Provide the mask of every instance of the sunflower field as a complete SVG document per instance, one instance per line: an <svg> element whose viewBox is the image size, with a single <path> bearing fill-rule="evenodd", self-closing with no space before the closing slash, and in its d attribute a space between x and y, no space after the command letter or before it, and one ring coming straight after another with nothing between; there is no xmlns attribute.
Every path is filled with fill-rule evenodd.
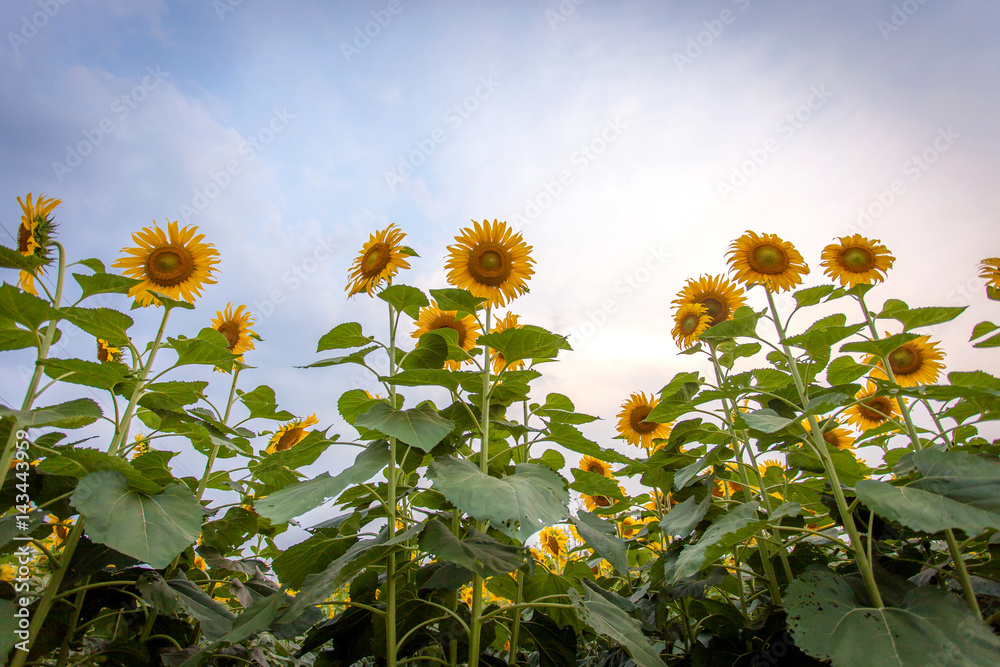
<svg viewBox="0 0 1000 667"><path fill-rule="evenodd" d="M681 355L700 356L713 371L647 379L614 413L621 448L588 439L585 425L599 418L578 412L570 395L538 396L531 386L569 345L566 337L519 319L512 307L537 269L529 244L504 222L472 222L447 249L446 286L408 286L405 271L419 259L396 224L378 231L363 244L347 276L346 297L384 302L387 327L366 332L358 322L340 323L320 338L307 372L316 384L358 366L380 390L350 389L335 406L352 432L344 437L278 405L276 388L253 384L254 316L245 305L230 304L195 331L173 331L170 312L190 308L218 277L219 252L193 225L142 228L114 261L71 258L56 238L56 200L26 196L15 249L0 246L0 350L38 353L21 406L0 404L0 569L0 655L10 665L317 665L729 666L975 666L1000 664L1000 447L994 423L1000 416L1000 378L983 371L945 373L944 352L926 329L961 316L965 308L867 301L868 290L889 278L895 257L879 241L855 235L835 239L818 258L823 276L805 286L810 266L790 241L751 230L719 251L719 274L690 278L673 299L673 339ZM352 452L353 464L310 478L301 471L334 446ZM55 358L52 346L68 331L92 340L92 358ZM280 549L277 538L306 513L322 507L326 517L294 545ZM1000 326L986 320L974 326L970 344L994 362ZM197 452L205 466L200 477L174 475L175 449ZM980 265L990 298L1000 301L1000 258ZM133 316L159 323L153 340L137 340ZM53 404L42 394L56 385L80 397ZM875 468L855 455L860 446L882 451ZM206 369L228 402L209 401ZM106 394L112 414L87 395ZM778 298L793 304L787 317L779 314ZM205 500L208 488L232 502Z"/></svg>

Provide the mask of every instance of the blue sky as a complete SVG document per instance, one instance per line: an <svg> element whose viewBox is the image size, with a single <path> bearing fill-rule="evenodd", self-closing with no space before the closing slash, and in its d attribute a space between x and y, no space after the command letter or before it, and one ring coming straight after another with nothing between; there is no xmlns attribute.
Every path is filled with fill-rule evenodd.
<svg viewBox="0 0 1000 667"><path fill-rule="evenodd" d="M512 306L524 320L573 337L575 351L547 366L536 390L568 393L581 409L603 417L586 434L609 446L618 405L633 391L656 392L676 371L708 368L694 357L679 357L670 336L670 301L689 276L723 272L726 246L747 229L777 234L796 244L814 270L805 284L820 282L819 252L832 238L857 231L883 241L898 259L887 284L873 291L874 303L894 296L915 305L972 305L958 321L933 330L946 348L948 369L997 368L996 352L969 349L967 335L976 322L997 316L976 278L976 262L1000 254L998 170L1000 87L1000 4L960 0L945 2L715 0L711 2L421 2L406 0L342 3L247 0L6 0L0 11L5 40L0 50L0 232L9 246L21 212L15 196L41 192L64 201L55 214L71 258L98 257L110 264L139 228L170 219L197 226L221 252L220 276L193 312L177 313L170 334L194 334L228 301L249 305L264 343L246 359L257 368L245 385L271 384L285 408L341 430L335 399L353 385L375 388L342 369L307 370L317 338L341 321L360 321L371 334L383 331L381 301L344 298L347 268L370 233L395 221L421 256L403 280L426 289L444 286L444 249L470 220L501 219L521 228L537 262L530 293ZM20 402L30 355L5 353L0 364L0 401ZM136 311L137 332L152 337L157 313ZM89 357L92 351L70 335L58 355ZM320 467L337 469L354 454L330 451ZM202 466L196 458L182 462L191 474Z"/></svg>

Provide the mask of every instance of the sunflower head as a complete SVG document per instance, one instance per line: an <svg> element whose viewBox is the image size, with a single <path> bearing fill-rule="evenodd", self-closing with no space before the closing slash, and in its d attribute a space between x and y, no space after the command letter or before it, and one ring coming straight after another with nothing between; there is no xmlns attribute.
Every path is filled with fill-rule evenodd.
<svg viewBox="0 0 1000 667"><path fill-rule="evenodd" d="M589 455L584 455L579 462L579 469L598 474L614 480L614 475L612 471L611 466L607 463Z"/></svg>
<svg viewBox="0 0 1000 667"><path fill-rule="evenodd" d="M748 231L731 244L727 252L730 269L736 280L748 286L762 284L775 292L790 290L802 283L802 275L810 273L801 255L791 243L784 241L774 234L758 235L754 232Z"/></svg>
<svg viewBox="0 0 1000 667"><path fill-rule="evenodd" d="M259 336L250 328L255 323L251 313L247 310L245 305L241 305L233 311L233 303L227 303L225 311L218 311L212 322L212 327L226 338L229 350L237 356L236 361L243 362L243 353L254 348L254 340L260 340Z"/></svg>
<svg viewBox="0 0 1000 667"><path fill-rule="evenodd" d="M851 236L839 237L838 242L826 246L822 252L821 261L825 274L845 287L853 287L858 284L869 284L882 282L895 259L884 245L880 244L879 240L870 240L857 233Z"/></svg>
<svg viewBox="0 0 1000 667"><path fill-rule="evenodd" d="M539 535L539 541L542 548L554 557L558 559L562 559L566 558L568 542L568 536L556 526L544 528Z"/></svg>
<svg viewBox="0 0 1000 667"><path fill-rule="evenodd" d="M457 287L466 289L475 296L486 299L492 306L502 306L528 291L526 282L534 272L531 266L534 262L530 255L531 247L525 244L520 233L514 233L506 222L489 222L484 220L482 224L473 220L474 228L465 228L456 239L456 244L448 247L449 255L446 264L448 282Z"/></svg>
<svg viewBox="0 0 1000 667"><path fill-rule="evenodd" d="M43 266L52 262L50 253L56 226L50 215L54 208L60 204L62 200L50 199L46 200L42 194L33 203L31 192L23 202L19 196L17 199L23 211L17 237L18 250L22 256L33 256L41 260ZM34 278L38 275L38 271L32 272L22 270L19 275L18 286L25 291L37 295L37 290L34 285Z"/></svg>
<svg viewBox="0 0 1000 667"><path fill-rule="evenodd" d="M506 368L510 370L516 370L525 368L525 360L520 360L515 362L508 367L504 356L495 350L491 349L493 372L497 375ZM490 333L499 333L509 329L514 329L521 328L523 325L518 324L518 315L508 312L503 319L496 318L495 325Z"/></svg>
<svg viewBox="0 0 1000 667"><path fill-rule="evenodd" d="M289 449L303 440L309 433L307 427L317 424L318 420L314 414L307 418L294 420L282 425L274 434L270 440L268 447L265 449L265 453L271 454Z"/></svg>
<svg viewBox="0 0 1000 667"><path fill-rule="evenodd" d="M650 414L659 401L654 397L647 397L643 391L631 394L630 399L623 403L617 416L619 420L616 431L630 444L643 447L649 452L652 447L654 439L668 439L671 429L671 424L646 421L646 416Z"/></svg>
<svg viewBox="0 0 1000 667"><path fill-rule="evenodd" d="M711 326L712 319L704 305L696 303L689 303L679 306L674 315L675 325L671 333L679 347L683 349L692 347L699 336Z"/></svg>
<svg viewBox="0 0 1000 667"><path fill-rule="evenodd" d="M874 383L869 383L867 387L855 395L856 403L846 408L844 412L847 417L848 424L863 432L880 426L891 420L898 419L901 415L900 407L898 401L887 396L878 396L878 389Z"/></svg>
<svg viewBox="0 0 1000 667"><path fill-rule="evenodd" d="M742 287L733 283L721 275L703 275L696 279L688 279L684 287L677 295L672 303L681 307L691 304L701 305L705 308L705 312L709 317L709 326L713 326L732 318L734 312L745 303L744 291Z"/></svg>
<svg viewBox="0 0 1000 667"><path fill-rule="evenodd" d="M137 247L121 249L127 256L118 259L110 266L124 269L124 275L142 281L129 290L128 296L134 298L140 306L163 305L151 292L157 292L171 299L192 303L200 296L205 284L215 284L214 275L219 254L213 245L202 242L204 234L197 234L198 228L192 225L179 229L178 221L168 222L166 233L156 225L131 235Z"/></svg>
<svg viewBox="0 0 1000 667"><path fill-rule="evenodd" d="M1000 258L987 258L982 261L979 266L979 277L983 279L987 282L987 291L990 298L996 300L1000 299Z"/></svg>
<svg viewBox="0 0 1000 667"><path fill-rule="evenodd" d="M150 451L149 442L142 434L136 434L134 438L135 444L133 447L132 453L130 458L135 459Z"/></svg>
<svg viewBox="0 0 1000 667"><path fill-rule="evenodd" d="M359 255L351 266L348 277L349 282L345 289L351 297L361 292L366 292L369 296L374 297L374 292L384 282L390 282L400 269L411 268L405 258L413 254L411 250L402 244L406 234L392 223L387 228L375 232L364 245Z"/></svg>
<svg viewBox="0 0 1000 667"><path fill-rule="evenodd" d="M946 354L937 347L938 343L929 341L929 335L925 335L901 345L887 356L896 383L902 387L908 387L934 383L945 366L941 361ZM887 379L883 362L872 355L868 355L864 363L875 365L870 374L873 378Z"/></svg>
<svg viewBox="0 0 1000 667"><path fill-rule="evenodd" d="M835 420L830 420L820 416L816 416L817 422L821 430L823 439L831 446L843 450L850 450L854 448L854 443L855 439L848 429L844 428ZM807 433L811 433L811 422L807 419L801 422Z"/></svg>
<svg viewBox="0 0 1000 667"><path fill-rule="evenodd" d="M582 497L584 504L588 511L592 512L600 508L606 508L611 507L615 504L615 500L606 496L599 495L595 496L583 494Z"/></svg>
<svg viewBox="0 0 1000 667"><path fill-rule="evenodd" d="M480 333L480 328L473 315L457 318L457 311L444 311L439 308L435 301L431 301L430 306L420 309L415 331L411 334L413 338L418 338L428 332L441 329L452 329L458 334L458 345L466 352L472 349L475 345ZM452 370L459 370L463 362L449 360L445 362L446 367Z"/></svg>
<svg viewBox="0 0 1000 667"><path fill-rule="evenodd" d="M102 339L96 339L97 347L97 357L99 361L103 363L108 362L118 362L122 357L122 353L119 348L112 346Z"/></svg>

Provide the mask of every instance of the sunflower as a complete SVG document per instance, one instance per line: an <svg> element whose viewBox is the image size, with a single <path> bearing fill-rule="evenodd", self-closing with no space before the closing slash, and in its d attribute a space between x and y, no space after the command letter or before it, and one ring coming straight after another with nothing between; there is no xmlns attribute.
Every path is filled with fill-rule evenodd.
<svg viewBox="0 0 1000 667"><path fill-rule="evenodd" d="M986 258L980 264L980 270L979 277L987 281L987 289L1000 290L1000 258Z"/></svg>
<svg viewBox="0 0 1000 667"><path fill-rule="evenodd" d="M318 420L314 414L307 418L294 420L282 425L274 434L271 439L265 453L270 454L287 450L300 442L307 436L309 431L305 429L309 426L317 424Z"/></svg>
<svg viewBox="0 0 1000 667"><path fill-rule="evenodd" d="M744 290L730 281L720 274L715 276L705 275L701 276L697 279L688 279L684 287L671 303L681 307L690 304L695 304L703 306L710 319L710 326L714 326L731 318L735 310L745 304Z"/></svg>
<svg viewBox="0 0 1000 667"><path fill-rule="evenodd" d="M151 292L157 292L175 300L182 300L192 303L200 295L204 285L217 283L212 275L219 260L219 254L213 245L202 243L203 234L196 235L198 227L188 226L178 230L178 222L169 222L166 233L157 226L133 233L132 238L138 247L121 249L130 256L120 258L112 263L112 267L125 269L124 275L143 281L129 290L128 296L136 299L140 306L162 305Z"/></svg>
<svg viewBox="0 0 1000 667"><path fill-rule="evenodd" d="M647 524L652 521L652 517L644 519L637 519L630 516L625 516L619 524L620 534L622 538L627 538L638 532Z"/></svg>
<svg viewBox="0 0 1000 667"><path fill-rule="evenodd" d="M199 556L196 556L193 563L193 567L205 571L208 567L203 557Z"/></svg>
<svg viewBox="0 0 1000 667"><path fill-rule="evenodd" d="M134 460L140 456L149 452L149 441L141 434L136 434L134 438L135 444L133 447L132 453L130 458Z"/></svg>
<svg viewBox="0 0 1000 667"><path fill-rule="evenodd" d="M762 459L758 465L758 469L762 477L765 473L769 467L775 467L785 471L786 465L780 461L776 459Z"/></svg>
<svg viewBox="0 0 1000 667"><path fill-rule="evenodd" d="M614 505L616 501L614 499L601 495L591 496L593 495L582 494L582 497L584 504L588 511L592 512L599 508L606 508Z"/></svg>
<svg viewBox="0 0 1000 667"><path fill-rule="evenodd" d="M0 581L7 582L13 584L16 578L16 567L10 564L4 564L0 565Z"/></svg>
<svg viewBox="0 0 1000 667"><path fill-rule="evenodd" d="M896 382L900 387L909 387L924 384L930 384L935 382L944 366L941 362L946 353L937 348L938 342L929 342L929 334L905 343L888 354L888 360ZM878 361L870 373L871 377L887 380L882 360L878 360L872 355L868 355L864 362L868 364Z"/></svg>
<svg viewBox="0 0 1000 667"><path fill-rule="evenodd" d="M99 361L103 363L108 362L115 362L120 360L122 356L122 353L120 349L109 344L104 340L99 338L96 339L97 345L97 357Z"/></svg>
<svg viewBox="0 0 1000 667"><path fill-rule="evenodd" d="M679 347L684 349L692 347L698 337L711 326L712 319L704 305L689 303L679 307L674 315L675 325L671 333Z"/></svg>
<svg viewBox="0 0 1000 667"><path fill-rule="evenodd" d="M716 479L712 492L712 495L719 498L732 498L737 493L743 489L742 485L728 480Z"/></svg>
<svg viewBox="0 0 1000 667"><path fill-rule="evenodd" d="M450 253L445 268L449 271L447 279L450 284L470 291L475 296L486 299L494 306L503 306L518 296L527 292L526 282L533 273L531 266L534 262L530 255L531 247L525 244L520 233L514 233L505 222L489 222L485 220L481 224L473 220L474 228L464 228L456 240L457 244L447 247Z"/></svg>
<svg viewBox="0 0 1000 667"><path fill-rule="evenodd" d="M510 329L517 329L522 327L523 325L518 324L518 316L512 313L508 312L503 319L497 318L491 333L498 333ZM499 374L507 365L504 356L495 350L491 349L493 369L494 374ZM525 361L519 360L509 366L509 370L516 370L525 368Z"/></svg>
<svg viewBox="0 0 1000 667"><path fill-rule="evenodd" d="M411 335L419 339L422 335L431 331L448 328L454 330L458 335L458 344L466 353L474 347L481 331L473 315L467 315L461 318L457 318L457 311L444 311L437 307L436 302L432 300L430 306L420 309L418 318L416 322L417 328ZM458 371L461 366L462 362L449 360L445 362L447 368Z"/></svg>
<svg viewBox="0 0 1000 667"><path fill-rule="evenodd" d="M558 559L562 559L566 557L566 552L568 544L568 538L566 534L558 528L553 526L545 528L539 533L539 542L543 549Z"/></svg>
<svg viewBox="0 0 1000 667"><path fill-rule="evenodd" d="M651 511L668 511L673 505L677 504L669 494L665 494L657 491L651 491L649 494L651 500L643 505L643 507Z"/></svg>
<svg viewBox="0 0 1000 667"><path fill-rule="evenodd" d="M823 439L830 445L841 450L849 450L854 448L854 443L855 439L846 428L843 428L840 423L835 420L828 420L821 416L816 416L817 421L822 430ZM807 433L811 433L811 428L810 421L807 419L801 422Z"/></svg>
<svg viewBox="0 0 1000 667"><path fill-rule="evenodd" d="M728 262L736 280L746 285L765 284L774 292L789 290L802 283L802 275L810 273L801 255L791 243L781 240L778 236L771 234L758 235L749 230L730 245Z"/></svg>
<svg viewBox="0 0 1000 667"><path fill-rule="evenodd" d="M410 267L405 257L412 253L401 243L406 235L392 222L388 227L372 234L351 267L348 276L350 282L345 289L351 297L363 291L374 298L374 291L385 281L390 282L399 270Z"/></svg>
<svg viewBox="0 0 1000 667"><path fill-rule="evenodd" d="M821 264L830 278L839 281L841 286L852 287L858 284L869 284L882 282L895 259L878 239L870 240L858 234L847 237L838 237L839 242L825 246L821 256Z"/></svg>
<svg viewBox="0 0 1000 667"><path fill-rule="evenodd" d="M579 469L598 474L608 478L614 479L610 464L585 454L579 461Z"/></svg>
<svg viewBox="0 0 1000 667"><path fill-rule="evenodd" d="M22 209L22 216L17 235L18 250L22 256L34 256L42 260L43 265L48 264L51 260L48 254L51 248L52 235L56 226L49 215L55 207L60 204L62 200L50 199L46 200L41 194L33 204L32 199L32 194L29 192L24 203L19 196L17 199ZM37 290L34 285L34 277L38 274L22 270L19 274L18 286L26 292L37 295Z"/></svg>
<svg viewBox="0 0 1000 667"><path fill-rule="evenodd" d="M671 424L645 421L646 416L650 413L659 401L654 397L647 398L643 391L631 394L630 399L622 404L622 410L618 414L619 422L617 426L618 433L626 439L630 444L644 447L647 451L651 450L653 439L668 439L671 429Z"/></svg>
<svg viewBox="0 0 1000 667"><path fill-rule="evenodd" d="M254 349L253 339L260 340L259 336L249 327L254 326L254 320L251 314L244 305L240 305L234 312L231 301L226 307L225 311L217 311L217 315L212 321L212 328L219 332L226 338L229 350L237 356L235 360L243 362L243 352Z"/></svg>
<svg viewBox="0 0 1000 667"><path fill-rule="evenodd" d="M900 408L896 399L877 395L877 388L873 383L869 383L868 387L855 394L856 403L845 409L848 424L852 425L860 431L866 431L882 425L891 419L898 419L901 415Z"/></svg>

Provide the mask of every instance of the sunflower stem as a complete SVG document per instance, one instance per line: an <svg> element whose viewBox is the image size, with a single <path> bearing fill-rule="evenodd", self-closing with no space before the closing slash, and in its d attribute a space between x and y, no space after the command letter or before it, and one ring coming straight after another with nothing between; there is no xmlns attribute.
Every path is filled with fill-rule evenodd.
<svg viewBox="0 0 1000 667"><path fill-rule="evenodd" d="M52 300L53 310L53 315L49 322L44 335L38 346L38 354L34 370L22 403L21 410L26 411L30 409L36 397L36 393L43 370L42 362L46 359L56 333L59 320L58 314L62 298L66 266L65 251L63 247L59 242L53 241L58 250L58 265L55 295ZM14 457L16 446L16 434L20 429L16 421L11 424L11 429L0 460L0 491L4 486L10 464Z"/></svg>
<svg viewBox="0 0 1000 667"><path fill-rule="evenodd" d="M849 537L852 551L873 606L880 609L885 607L876 583L871 565L864 552L864 546L843 492L839 477L816 419L814 415L809 415L810 432L815 450L823 464L827 474L839 513ZM769 286L763 285L773 321L799 397L803 406L808 405L808 396L794 356L789 349L784 331Z"/></svg>
<svg viewBox="0 0 1000 667"><path fill-rule="evenodd" d="M220 448L221 444L216 444L210 453L203 476L200 482L196 495L196 500L200 502L207 486L209 477ZM225 426L228 425L228 421L234 401L238 376L241 369L238 365L233 372L233 379L226 410L221 423Z"/></svg>
<svg viewBox="0 0 1000 667"><path fill-rule="evenodd" d="M396 561L395 551L389 551L387 565L386 634L386 659L389 666L396 665L397 658L396 627L396 583L395 579ZM393 539L395 535L396 511L396 437L389 437L390 459L386 476L388 484L387 499L388 522L387 527L388 539ZM389 308L390 341L389 350L389 377L392 378L396 373L396 348L395 341L398 322L390 303ZM396 409L396 384L390 383L389 391L391 408Z"/></svg>
<svg viewBox="0 0 1000 667"><path fill-rule="evenodd" d="M489 386L491 366L490 351L489 346L484 344L481 414L480 424L481 436L480 469L483 474L488 474L489 458L489 409L490 401ZM481 629L482 585L483 579L479 574L475 574L473 580L473 597L471 613L468 667L477 667L479 662ZM487 301L486 306L484 329L484 335L488 335L490 331L491 319L491 302ZM485 530L485 522L479 521L477 527L480 531Z"/></svg>

